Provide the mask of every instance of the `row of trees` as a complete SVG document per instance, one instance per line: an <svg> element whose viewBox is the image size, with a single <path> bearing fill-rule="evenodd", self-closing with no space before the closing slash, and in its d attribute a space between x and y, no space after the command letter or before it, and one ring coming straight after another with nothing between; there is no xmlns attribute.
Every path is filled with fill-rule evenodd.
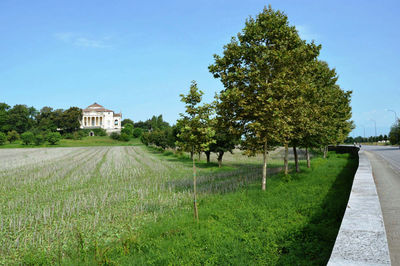
<svg viewBox="0 0 400 266"><path fill-rule="evenodd" d="M82 110L77 107L72 107L66 110L58 109L54 110L52 107L44 107L38 111L33 107L29 107L25 105L17 104L12 107L5 103L0 103L0 132L6 133L14 130L19 134L29 131L39 130L40 131L52 131L54 132L60 129L65 132L71 133L79 129L82 115Z"/></svg>
<svg viewBox="0 0 400 266"><path fill-rule="evenodd" d="M270 7L265 9L257 17L248 19L243 30L224 47L223 55L214 55L215 63L209 66L209 71L224 84L224 89L217 95L214 104L201 104L202 92L197 88L197 84L192 82L188 95L181 95L181 100L186 104L186 111L176 123L180 129L177 144L178 148L193 153L210 152L218 143L216 139L218 135L225 141L234 145L236 140L240 142L240 147L247 155L263 154L262 190L266 190L268 152L278 146L285 146L285 173L288 174L288 147L292 146L294 152L296 171L300 171L298 162L297 147L306 148L308 167L310 166L309 148L323 148L326 154L328 144L342 143L353 128L350 103L351 91L344 91L337 84L337 73L327 63L318 59L321 46L301 40L295 26L289 26L287 15ZM193 158L194 190L196 190L196 166ZM194 192L194 211L197 218L196 192Z"/></svg>
<svg viewBox="0 0 400 266"><path fill-rule="evenodd" d="M52 145L54 145L58 143L61 139L62 138L60 133L58 132L42 132L44 133L39 132L33 133L35 132L27 131L25 132L20 135L15 130L11 130L13 131L10 131L6 134L2 132L0 132L0 145L1 145L5 144L7 140L11 143L12 143L20 139L21 139L23 144L28 145L34 144L35 145L40 145L47 141Z"/></svg>
<svg viewBox="0 0 400 266"><path fill-rule="evenodd" d="M344 143L350 144L357 143L371 142L375 142L388 141L389 139L390 138L386 135L378 135L380 136L376 136L364 137L360 136L354 137L354 138L350 136L345 139Z"/></svg>

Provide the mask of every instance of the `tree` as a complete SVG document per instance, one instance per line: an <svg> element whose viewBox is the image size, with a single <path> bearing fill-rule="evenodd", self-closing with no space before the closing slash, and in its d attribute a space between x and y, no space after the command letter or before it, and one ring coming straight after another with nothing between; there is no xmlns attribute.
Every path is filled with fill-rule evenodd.
<svg viewBox="0 0 400 266"><path fill-rule="evenodd" d="M17 132L14 130L10 131L7 134L7 140L11 143L15 142L14 141L18 140L20 136L19 136L18 132Z"/></svg>
<svg viewBox="0 0 400 266"><path fill-rule="evenodd" d="M10 106L5 103L0 103L0 132L7 132L9 129L7 125L8 121L8 111L10 108Z"/></svg>
<svg viewBox="0 0 400 266"><path fill-rule="evenodd" d="M71 133L74 131L78 130L80 127L80 122L82 119L82 111L80 108L76 107L70 107L70 108L64 111L62 115L62 117L61 128L65 131L69 133Z"/></svg>
<svg viewBox="0 0 400 266"><path fill-rule="evenodd" d="M35 137L33 133L29 131L25 132L21 134L21 139L23 143L23 144L28 145L33 143L35 139Z"/></svg>
<svg viewBox="0 0 400 266"><path fill-rule="evenodd" d="M61 140L61 134L58 132L51 132L47 134L47 140L51 145L55 145L57 143Z"/></svg>
<svg viewBox="0 0 400 266"><path fill-rule="evenodd" d="M221 108L225 109L224 113L231 114L231 118L241 130L243 137L242 147L249 156L259 152L263 154L262 190L266 189L267 158L268 152L285 137L290 138L291 126L289 119L284 111L290 108L291 100L298 96L293 90L299 90L297 74L307 60L311 60L318 55L319 47L313 43L307 44L301 40L295 28L289 25L286 15L269 7L264 9L255 19L251 18L246 21L245 29L224 46L223 56L214 55L215 63L209 67L210 72L214 74L214 77L220 79L225 88L220 94Z"/></svg>
<svg viewBox="0 0 400 266"><path fill-rule="evenodd" d="M134 128L132 134L134 138L139 138L141 137L143 133L143 129L139 128Z"/></svg>
<svg viewBox="0 0 400 266"><path fill-rule="evenodd" d="M123 133L129 136L130 137L134 136L133 135L133 125L131 124L126 124L121 131L121 135Z"/></svg>
<svg viewBox="0 0 400 266"><path fill-rule="evenodd" d="M241 135L235 133L234 131L230 130L229 125L229 121L225 121L225 116L218 115L218 100L216 103L216 108L217 116L210 121L210 126L211 125L215 132L214 138L215 142L210 144L209 151L205 151L208 164L210 161L210 156L211 152L217 153L217 158L219 167L222 167L222 162L223 156L225 152L232 152L236 144L238 144Z"/></svg>
<svg viewBox="0 0 400 266"><path fill-rule="evenodd" d="M400 138L400 120L399 120L391 127L389 135L389 139L390 143L394 145L396 144L400 144L399 142Z"/></svg>
<svg viewBox="0 0 400 266"><path fill-rule="evenodd" d="M18 132L19 134L25 132L29 130L33 127L34 123L34 118L36 114L36 112L35 108L31 107L28 108L26 105L16 105L12 107L14 108L9 109L7 113L8 113L7 123L5 126L5 130L9 131L14 130Z"/></svg>
<svg viewBox="0 0 400 266"><path fill-rule="evenodd" d="M6 134L2 132L0 132L0 145L4 145L7 140Z"/></svg>
<svg viewBox="0 0 400 266"><path fill-rule="evenodd" d="M56 131L58 127L58 122L56 118L56 114L51 107L43 107L36 116L36 120L37 126L38 129L44 131Z"/></svg>
<svg viewBox="0 0 400 266"><path fill-rule="evenodd" d="M193 154L199 154L202 152L209 150L210 144L214 143L213 137L215 133L209 123L210 117L212 111L211 106L206 104L202 106L198 106L201 103L203 92L199 90L195 81L192 81L188 95L181 94L181 101L185 103L185 114L180 114L181 118L177 121L181 130L178 136L177 146L181 149L192 153ZM197 221L198 219L197 201L196 188L196 168L194 155L192 156L193 164L194 211L194 216Z"/></svg>
<svg viewBox="0 0 400 266"><path fill-rule="evenodd" d="M36 134L34 137L34 141L35 145L40 145L44 143L45 139L45 137L40 133Z"/></svg>
<svg viewBox="0 0 400 266"><path fill-rule="evenodd" d="M134 122L130 119L126 118L128 119L124 119L121 121L121 125L123 128L126 124L130 124L134 125Z"/></svg>

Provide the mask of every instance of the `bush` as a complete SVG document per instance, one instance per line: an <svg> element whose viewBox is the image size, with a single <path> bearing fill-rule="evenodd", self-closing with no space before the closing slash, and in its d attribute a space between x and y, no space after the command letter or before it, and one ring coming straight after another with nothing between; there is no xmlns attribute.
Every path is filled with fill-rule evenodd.
<svg viewBox="0 0 400 266"><path fill-rule="evenodd" d="M149 140L150 134L149 132L145 132L145 134L144 132L140 138L141 142L145 145L148 146L150 143L150 138Z"/></svg>
<svg viewBox="0 0 400 266"><path fill-rule="evenodd" d="M23 133L22 132L21 137L23 144L28 145L33 143L35 138L34 134L31 132L28 131Z"/></svg>
<svg viewBox="0 0 400 266"><path fill-rule="evenodd" d="M81 132L75 131L72 135L74 140L81 140L83 138L82 134L79 133Z"/></svg>
<svg viewBox="0 0 400 266"><path fill-rule="evenodd" d="M41 134L36 134L34 138L34 141L35 145L40 145L44 143L45 139L45 137Z"/></svg>
<svg viewBox="0 0 400 266"><path fill-rule="evenodd" d="M12 143L17 140L19 139L19 134L14 130L10 131L7 134L7 140L11 143Z"/></svg>
<svg viewBox="0 0 400 266"><path fill-rule="evenodd" d="M119 140L122 141L129 141L130 140L130 136L126 133L125 132L121 133L121 135L119 136Z"/></svg>
<svg viewBox="0 0 400 266"><path fill-rule="evenodd" d="M72 141L73 137L73 134L71 133L66 133L65 135L64 133L64 137L63 135L64 139L71 139Z"/></svg>
<svg viewBox="0 0 400 266"><path fill-rule="evenodd" d="M141 137L143 133L143 129L139 128L135 128L134 127L133 132L132 134L134 138L139 138Z"/></svg>
<svg viewBox="0 0 400 266"><path fill-rule="evenodd" d="M110 138L115 140L119 140L120 136L121 135L116 132L113 132L110 134Z"/></svg>
<svg viewBox="0 0 400 266"><path fill-rule="evenodd" d="M0 133L0 145L4 145L7 140L7 137L5 133L1 132Z"/></svg>
<svg viewBox="0 0 400 266"><path fill-rule="evenodd" d="M48 133L47 137L47 141L52 145L54 145L61 140L61 136L59 132L51 132L49 133Z"/></svg>
<svg viewBox="0 0 400 266"><path fill-rule="evenodd" d="M133 135L133 125L131 124L126 124L122 130L121 129L121 134L125 133L126 134L130 137Z"/></svg>

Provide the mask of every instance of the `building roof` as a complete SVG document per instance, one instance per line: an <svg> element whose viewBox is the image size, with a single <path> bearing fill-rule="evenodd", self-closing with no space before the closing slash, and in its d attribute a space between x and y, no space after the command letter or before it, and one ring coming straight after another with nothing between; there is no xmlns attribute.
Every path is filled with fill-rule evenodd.
<svg viewBox="0 0 400 266"><path fill-rule="evenodd" d="M88 106L87 108L104 108L104 107L100 105L95 102L94 104Z"/></svg>
<svg viewBox="0 0 400 266"><path fill-rule="evenodd" d="M114 111L104 108L103 106L96 103L93 104L88 106L88 107L82 110L85 112L114 112Z"/></svg>

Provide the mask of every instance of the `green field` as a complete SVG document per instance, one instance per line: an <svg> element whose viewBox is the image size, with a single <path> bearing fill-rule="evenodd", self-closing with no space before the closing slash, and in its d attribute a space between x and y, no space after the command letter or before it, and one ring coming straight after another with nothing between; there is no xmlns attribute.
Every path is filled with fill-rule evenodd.
<svg viewBox="0 0 400 266"><path fill-rule="evenodd" d="M226 155L223 167L219 169L213 156L211 165L200 161L198 182L200 223L194 222L192 211L192 189L191 160L184 155L176 156L168 152L162 153L135 143L136 146L114 147L101 147L17 149L0 149L0 264L179 264L288 264L321 265L326 263L335 239L346 204L357 163L356 159L343 155L330 154L327 160L317 158L312 161L312 169L307 169L302 165L303 172L285 177L279 174L269 178L267 191L260 190L261 157L244 157L238 152ZM276 168L282 166L279 153L273 154L270 166Z"/></svg>

